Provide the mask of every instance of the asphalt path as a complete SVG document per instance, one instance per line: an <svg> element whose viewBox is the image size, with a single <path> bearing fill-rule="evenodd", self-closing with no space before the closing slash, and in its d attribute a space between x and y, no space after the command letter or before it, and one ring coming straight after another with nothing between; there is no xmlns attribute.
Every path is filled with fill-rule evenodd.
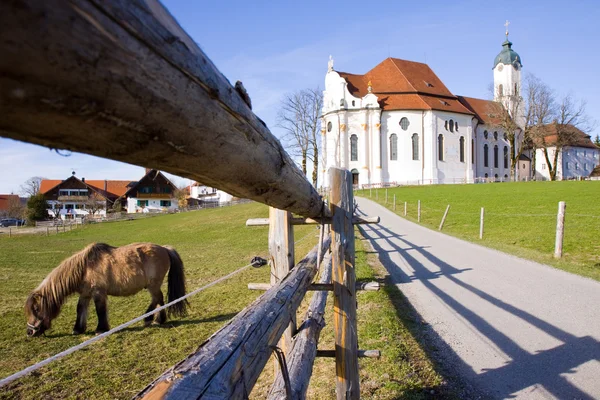
<svg viewBox="0 0 600 400"><path fill-rule="evenodd" d="M394 282L407 298L436 338L438 351L435 358L488 398L549 399L600 399L600 283L595 281L445 235L410 222L368 199L358 198L359 213L382 218L379 225L360 225L361 231L371 244Z"/></svg>

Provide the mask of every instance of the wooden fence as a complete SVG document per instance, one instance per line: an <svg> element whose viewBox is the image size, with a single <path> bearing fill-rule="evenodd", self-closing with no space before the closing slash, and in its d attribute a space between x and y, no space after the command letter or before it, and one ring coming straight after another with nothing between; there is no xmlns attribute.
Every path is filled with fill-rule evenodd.
<svg viewBox="0 0 600 400"><path fill-rule="evenodd" d="M348 171L333 169L329 172L331 185L328 205L308 181L263 122L253 114L243 92L237 91L157 0L24 0L17 2L0 2L0 24L3 28L0 45L0 136L59 149L66 149L162 170L198 181L242 198L248 198L271 206L269 241L273 279L267 291L185 359L169 370L135 397L140 398L246 398L275 347L282 361L270 398L280 398L282 382L288 398L304 398L314 356L336 356L337 399L357 399L360 395L357 358L359 354L373 354L368 351L359 352L356 324L356 292L354 264L354 224L378 220L354 218L351 176ZM332 232L301 261L295 264L293 246L293 224L318 223ZM332 291L334 299L335 350L317 349L318 334L323 323L324 304L322 292ZM297 309L306 292L312 288L318 295L298 333L295 322ZM324 262L331 260L331 281L311 284L327 248L331 253ZM292 212L305 218L292 218Z"/></svg>

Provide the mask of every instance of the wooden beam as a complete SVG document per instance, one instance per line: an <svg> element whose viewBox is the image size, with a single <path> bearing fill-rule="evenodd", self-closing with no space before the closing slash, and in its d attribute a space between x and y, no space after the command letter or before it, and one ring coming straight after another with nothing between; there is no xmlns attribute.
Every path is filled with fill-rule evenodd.
<svg viewBox="0 0 600 400"><path fill-rule="evenodd" d="M161 170L198 181L241 198L247 198L308 217L322 217L323 203L316 191L261 120L253 113L244 98L223 75L158 0L24 0L0 2L0 25L5 33L0 38L0 136L59 149L65 149Z"/></svg>
<svg viewBox="0 0 600 400"><path fill-rule="evenodd" d="M381 354L379 350L358 350L358 357L363 358L380 358ZM336 356L335 351L336 350L317 350L316 356L318 357L333 358Z"/></svg>
<svg viewBox="0 0 600 400"><path fill-rule="evenodd" d="M291 351L287 359L288 371L291 389L291 398L287 398L284 379L281 373L277 375L274 383L270 390L267 398L270 400L280 399L281 400L296 400L305 399L312 371L315 358L317 355L317 345L321 331L326 324L324 318L326 304L328 292L317 292L313 296L304 320L293 342ZM322 265L320 282L322 283L331 281L331 254L327 252Z"/></svg>
<svg viewBox="0 0 600 400"><path fill-rule="evenodd" d="M334 322L337 378L336 393L338 400L359 399L360 393L358 367L358 346L356 312L355 275L354 227L352 223L352 210L353 202L351 173L346 170L331 168L329 172L329 179L331 183L330 200L330 209L333 217L331 226L332 236L331 250L333 263L332 273L334 288Z"/></svg>
<svg viewBox="0 0 600 400"><path fill-rule="evenodd" d="M195 352L166 372L138 394L134 399L158 399L207 398L246 399L269 359L272 346L276 345L296 311L316 273L318 244L291 272L278 286L272 288L243 310L226 325L204 342ZM324 250L331 244L329 236L323 243Z"/></svg>
<svg viewBox="0 0 600 400"><path fill-rule="evenodd" d="M379 282L373 281L371 282L357 282L355 286L355 290L360 291L378 291L382 285ZM333 291L334 286L330 283L314 283L309 286L308 291ZM250 290L269 290L272 286L271 284L263 283L248 283L247 287Z"/></svg>
<svg viewBox="0 0 600 400"><path fill-rule="evenodd" d="M291 223L292 213L271 207L269 209L269 251L271 259L271 269L270 282L272 286L277 286L289 273L295 264L294 259L294 231ZM294 312L290 321L279 342L278 345L286 357L291 347L292 337L295 333L296 329L296 315ZM279 371L279 365L276 359L274 359L274 374L276 375Z"/></svg>
<svg viewBox="0 0 600 400"><path fill-rule="evenodd" d="M331 224L331 218L322 218L318 219L306 218L291 218L291 225L315 225L324 223L325 224ZM380 222L380 217L368 217L370 216L363 217L357 216L353 216L352 221L353 224L376 224ZM269 218L253 218L246 221L246 226L264 226L269 225Z"/></svg>

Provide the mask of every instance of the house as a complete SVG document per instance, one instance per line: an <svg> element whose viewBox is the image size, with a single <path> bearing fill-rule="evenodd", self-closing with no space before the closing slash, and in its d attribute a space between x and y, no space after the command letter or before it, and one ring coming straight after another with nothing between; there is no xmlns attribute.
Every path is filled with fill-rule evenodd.
<svg viewBox="0 0 600 400"><path fill-rule="evenodd" d="M233 196L225 192L209 186L196 182L189 186L189 196L191 201L196 201L200 204L207 203L220 203L218 204L229 202L233 200Z"/></svg>
<svg viewBox="0 0 600 400"><path fill-rule="evenodd" d="M325 79L321 120L321 162L320 181L323 186L329 186L327 170L332 166L351 170L354 185L417 184L467 183L486 181L505 181L511 178L511 133L499 128L504 112L520 127L524 126L523 106L520 101L522 62L520 55L514 50L506 32L506 39L493 63L494 101L453 94L427 64L389 57L364 74L335 71L331 57ZM565 178L585 172L587 177L595 164L589 139L580 137L575 145L570 148L564 161ZM515 180L530 180L532 167L543 167L543 162L530 154L516 159L519 163L515 171ZM516 141L520 140L520 129L515 129Z"/></svg>
<svg viewBox="0 0 600 400"><path fill-rule="evenodd" d="M172 211L178 208L178 203L176 196L177 187L159 171L154 169L146 169L145 175L138 181L131 185L122 197L126 199L126 209L128 213L151 212L158 212L168 210Z"/></svg>
<svg viewBox="0 0 600 400"><path fill-rule="evenodd" d="M18 195L10 194L0 194L0 217L15 217L13 218L21 217L21 215L11 215L17 210L24 206L24 201Z"/></svg>
<svg viewBox="0 0 600 400"><path fill-rule="evenodd" d="M550 170L549 165L556 168L556 180L561 180L578 179L582 177L589 177L596 166L600 165L600 148L592 141L590 136L586 134L579 129L569 125L563 125L555 123L545 125L535 139L536 149L529 149L529 153L531 158L535 159L535 169L534 167L535 178L539 180L550 180ZM557 140L561 149L558 153L556 163L554 160ZM547 148L548 158L547 160L543 148Z"/></svg>

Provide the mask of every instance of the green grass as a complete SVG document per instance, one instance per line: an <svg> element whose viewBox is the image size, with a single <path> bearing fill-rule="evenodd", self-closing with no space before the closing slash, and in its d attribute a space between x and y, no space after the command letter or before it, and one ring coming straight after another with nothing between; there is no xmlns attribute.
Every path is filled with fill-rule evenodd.
<svg viewBox="0 0 600 400"><path fill-rule="evenodd" d="M87 334L78 336L70 335L75 319L75 295L68 300L46 337L26 338L23 310L25 298L59 262L95 240L117 245L143 241L173 245L181 255L186 269L188 290L194 289L245 265L256 255L267 256L267 227L244 227L245 219L253 217L267 217L268 209L260 204L246 204L233 207L163 216L141 220L99 224L52 236L36 236L0 237L0 378L9 375L92 337L96 322L92 306ZM121 399L131 397L165 370L186 356L261 293L246 289L247 282L269 282L269 269L265 267L260 269L250 269L193 297L190 315L183 319L171 321L163 327L142 328L140 323L49 365L0 390L0 398L46 399L67 398ZM398 300L398 292L359 293L359 347L381 349L383 353L382 361L360 360L363 397L391 399L403 396L419 399L428 397L431 389L440 387L444 383L415 339L410 316L404 318L399 310L405 308ZM144 291L129 298L109 297L109 315L112 328L142 314L149 303L149 295ZM335 385L335 366L332 359L319 359L315 367L316 373L310 387L311 398L332 398ZM301 258L317 242L315 226L296 226L295 231L297 259ZM357 270L360 279L382 278L367 265L375 262L372 254L369 261L361 243L357 240ZM333 348L331 330L324 332L324 348ZM269 385L263 383L253 392L252 397L261 398ZM330 314L326 330L332 327Z"/></svg>
<svg viewBox="0 0 600 400"><path fill-rule="evenodd" d="M397 214L404 215L404 201L408 202L408 220L417 221L417 201L421 200L422 224L433 229L437 229L447 205L451 206L443 231L449 234L509 253L551 265L576 274L600 280L600 182L580 181L563 182L522 182L495 184L461 185L441 185L389 188L387 208L392 209L393 198L396 194ZM567 206L566 213L563 258L557 261L553 257L556 229L556 218L559 201L565 201ZM357 195L369 198L385 205L385 188L371 191L367 190L357 191ZM484 240L479 239L480 208L485 207L485 217Z"/></svg>

